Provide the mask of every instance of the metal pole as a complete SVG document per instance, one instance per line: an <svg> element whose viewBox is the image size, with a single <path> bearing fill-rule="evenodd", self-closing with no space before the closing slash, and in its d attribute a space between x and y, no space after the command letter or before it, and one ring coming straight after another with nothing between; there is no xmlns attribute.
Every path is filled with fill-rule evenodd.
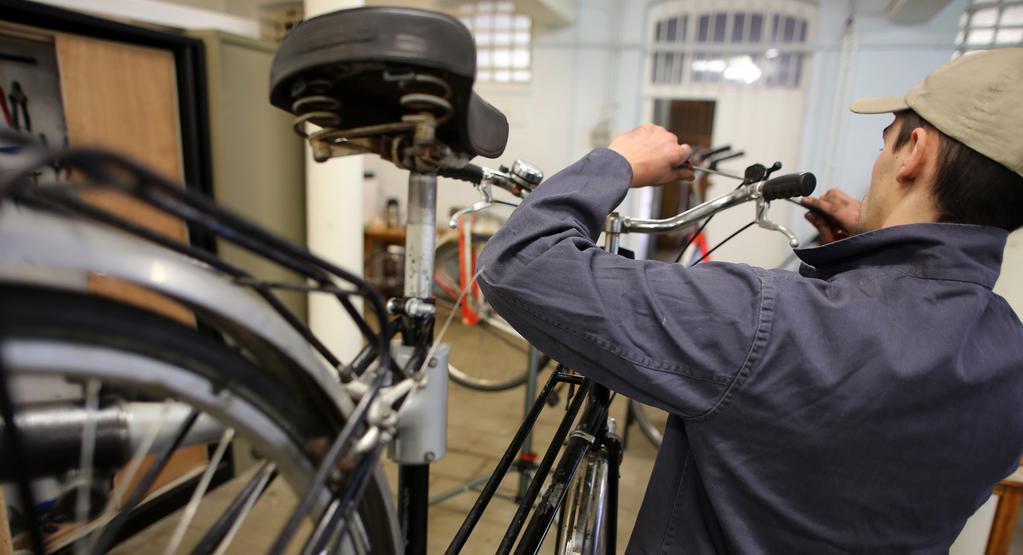
<svg viewBox="0 0 1023 555"><path fill-rule="evenodd" d="M409 177L404 277L404 293L406 297L426 299L432 297L432 283L436 242L436 209L437 175L412 172Z"/></svg>
<svg viewBox="0 0 1023 555"><path fill-rule="evenodd" d="M432 283L436 238L436 199L437 175L411 172L409 176L404 275L404 297L427 300L432 297ZM429 464L404 464L399 466L398 479L399 520L406 544L406 555L425 555L427 542L429 499ZM403 319L403 344L416 345L425 340L427 345L432 344L432 337L423 337L424 334L432 334L432 315L406 315Z"/></svg>
<svg viewBox="0 0 1023 555"><path fill-rule="evenodd" d="M520 453L520 468L518 493L516 499L520 500L524 498L533 474L532 470L536 456L532 449L533 431L531 427L523 443ZM528 414L533 404L536 394L539 370L540 351L530 344L528 355L528 367L525 398L524 414ZM525 465L530 465L528 469Z"/></svg>
<svg viewBox="0 0 1023 555"><path fill-rule="evenodd" d="M623 228L623 222L620 214L616 212L611 212L605 221L604 225L605 243L604 250L612 254L617 254L620 243L620 238Z"/></svg>

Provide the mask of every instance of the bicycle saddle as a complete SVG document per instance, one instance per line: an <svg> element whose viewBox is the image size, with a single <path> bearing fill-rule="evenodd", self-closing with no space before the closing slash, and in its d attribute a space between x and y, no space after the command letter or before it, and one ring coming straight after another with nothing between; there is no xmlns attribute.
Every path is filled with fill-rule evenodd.
<svg viewBox="0 0 1023 555"><path fill-rule="evenodd" d="M426 110L438 117L437 137L456 152L493 158L501 155L507 142L508 126L506 117L472 90L476 66L476 51L473 36L458 20L443 14L407 8L367 7L332 12L302 22L285 37L272 63L270 100L273 105L324 128L351 129L400 122L407 113Z"/></svg>

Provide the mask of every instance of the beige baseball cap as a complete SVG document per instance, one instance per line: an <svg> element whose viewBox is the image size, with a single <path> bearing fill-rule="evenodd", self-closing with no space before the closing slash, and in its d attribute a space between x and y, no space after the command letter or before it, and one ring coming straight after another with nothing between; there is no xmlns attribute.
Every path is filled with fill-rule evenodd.
<svg viewBox="0 0 1023 555"><path fill-rule="evenodd" d="M1001 164L1018 174L1023 175L1023 48L1006 48L966 54L934 70L912 88L905 96L861 99L851 104L851 110L856 113L875 114L911 109L936 128L976 151Z"/></svg>

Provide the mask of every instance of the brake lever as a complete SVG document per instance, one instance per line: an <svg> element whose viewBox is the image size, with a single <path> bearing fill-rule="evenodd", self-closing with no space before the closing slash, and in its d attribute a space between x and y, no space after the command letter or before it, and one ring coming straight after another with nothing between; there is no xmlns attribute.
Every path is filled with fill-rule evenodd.
<svg viewBox="0 0 1023 555"><path fill-rule="evenodd" d="M477 213L490 207L495 203L490 182L486 180L474 186L483 198L469 206L456 211L449 220L448 225L450 229L456 229L458 226L458 221L463 217L469 214Z"/></svg>
<svg viewBox="0 0 1023 555"><path fill-rule="evenodd" d="M770 202L765 199L762 193L759 193L756 199L756 217L755 221L758 226L765 229L779 232L785 235L788 239L790 247L795 248L799 246L799 241L795 234L784 226L774 222L766 216L770 207Z"/></svg>

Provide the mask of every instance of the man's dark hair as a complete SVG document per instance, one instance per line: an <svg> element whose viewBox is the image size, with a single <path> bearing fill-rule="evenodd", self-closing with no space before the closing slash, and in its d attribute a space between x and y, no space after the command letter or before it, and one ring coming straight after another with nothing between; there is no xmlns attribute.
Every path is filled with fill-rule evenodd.
<svg viewBox="0 0 1023 555"><path fill-rule="evenodd" d="M910 141L913 130L921 127L939 131L940 137L940 150L934 195L939 213L938 222L994 226L1011 231L1023 226L1023 177L936 129L912 109L896 113L901 121L901 127L895 139L894 150L898 150Z"/></svg>

